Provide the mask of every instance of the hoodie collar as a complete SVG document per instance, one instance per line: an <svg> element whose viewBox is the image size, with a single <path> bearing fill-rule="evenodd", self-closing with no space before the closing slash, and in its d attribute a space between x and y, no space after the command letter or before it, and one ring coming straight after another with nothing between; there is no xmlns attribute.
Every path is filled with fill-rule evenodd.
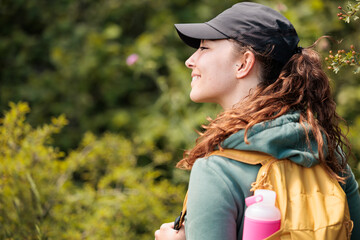
<svg viewBox="0 0 360 240"><path fill-rule="evenodd" d="M308 167L318 164L318 158L319 156L317 142L311 133L309 125L305 125L309 134L310 146L308 145L304 128L300 123L300 112L290 112L270 121L266 121L255 125L248 131L248 138L249 144L244 143L244 129L232 135L224 141L221 145L224 148L229 148L241 150L257 151L269 154L279 159L289 159L294 162L303 166Z"/></svg>

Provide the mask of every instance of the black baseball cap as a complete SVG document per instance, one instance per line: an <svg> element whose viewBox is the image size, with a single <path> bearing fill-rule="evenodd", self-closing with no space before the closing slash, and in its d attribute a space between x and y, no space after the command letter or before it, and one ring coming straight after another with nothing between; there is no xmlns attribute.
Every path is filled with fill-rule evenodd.
<svg viewBox="0 0 360 240"><path fill-rule="evenodd" d="M175 27L181 39L188 45L194 48L199 48L201 40L233 39L251 46L255 50L263 53L269 51L269 47L273 46L270 56L275 60L283 64L285 64L296 51L299 38L294 27L289 20L278 12L266 6L257 3L247 2L242 2L234 5L206 23L195 23L175 24Z"/></svg>

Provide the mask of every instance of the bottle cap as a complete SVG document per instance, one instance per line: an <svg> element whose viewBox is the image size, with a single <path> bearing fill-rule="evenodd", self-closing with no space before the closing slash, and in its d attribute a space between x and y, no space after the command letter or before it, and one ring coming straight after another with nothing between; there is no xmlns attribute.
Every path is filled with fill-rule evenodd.
<svg viewBox="0 0 360 240"><path fill-rule="evenodd" d="M254 194L254 197L261 196L263 198L261 202L263 204L275 206L275 203L276 195L275 191L262 189L258 189L260 190L256 190Z"/></svg>
<svg viewBox="0 0 360 240"><path fill-rule="evenodd" d="M256 195L258 196L253 196L245 198L245 202L246 206L249 206L255 203L257 203L263 201L263 196L261 195Z"/></svg>

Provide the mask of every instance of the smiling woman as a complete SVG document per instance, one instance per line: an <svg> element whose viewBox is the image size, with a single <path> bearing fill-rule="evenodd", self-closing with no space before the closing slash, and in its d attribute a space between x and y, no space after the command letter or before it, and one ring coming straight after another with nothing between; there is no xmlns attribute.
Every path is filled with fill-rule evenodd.
<svg viewBox="0 0 360 240"><path fill-rule="evenodd" d="M230 149L261 152L278 159L286 159L304 167L312 167L319 164L326 170L327 174L342 183L343 190L346 195L353 224L352 239L360 239L360 199L357 182L347 163L348 154L351 153L348 141L341 131L339 124L342 120L335 111L336 105L331 96L329 80L322 68L319 55L309 47L304 49L298 46L299 38L292 24L281 14L263 5L244 2L234 5L206 23L184 24L175 24L176 29L181 39L188 45L198 50L186 61L186 66L192 70L192 77L190 98L195 102L210 102L220 104L225 110L207 124L197 140L195 147L185 152L177 167L191 170L185 224L179 231L173 229L174 223L163 224L161 228L155 232L155 239L185 239L191 240L242 239L244 226L245 198L250 196L251 183L255 181L260 166L234 161L228 158L211 154L214 150Z"/></svg>
<svg viewBox="0 0 360 240"><path fill-rule="evenodd" d="M195 102L210 102L219 104L225 109L230 109L238 102L249 94L248 90L256 87L258 83L256 67L253 67L256 58L252 52L248 52L242 55L237 54L236 46L232 41L225 39L227 40L219 40L215 41L211 40L203 40L198 50L185 62L187 67L192 69L192 78L190 98ZM243 78L246 74L248 78ZM215 67L208 67L210 66L217 66Z"/></svg>

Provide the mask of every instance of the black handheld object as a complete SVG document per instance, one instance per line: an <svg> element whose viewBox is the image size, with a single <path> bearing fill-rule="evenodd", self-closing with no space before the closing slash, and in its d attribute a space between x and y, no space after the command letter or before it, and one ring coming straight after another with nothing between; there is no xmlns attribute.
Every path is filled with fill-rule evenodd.
<svg viewBox="0 0 360 240"><path fill-rule="evenodd" d="M175 219L174 226L174 230L180 230L180 229L182 225L181 221L182 217L182 211L179 216Z"/></svg>
<svg viewBox="0 0 360 240"><path fill-rule="evenodd" d="M187 210L187 199L188 193L186 193L183 204L183 206L182 210L180 214L175 220L174 225L174 229L176 230L180 230L185 219L184 220Z"/></svg>

